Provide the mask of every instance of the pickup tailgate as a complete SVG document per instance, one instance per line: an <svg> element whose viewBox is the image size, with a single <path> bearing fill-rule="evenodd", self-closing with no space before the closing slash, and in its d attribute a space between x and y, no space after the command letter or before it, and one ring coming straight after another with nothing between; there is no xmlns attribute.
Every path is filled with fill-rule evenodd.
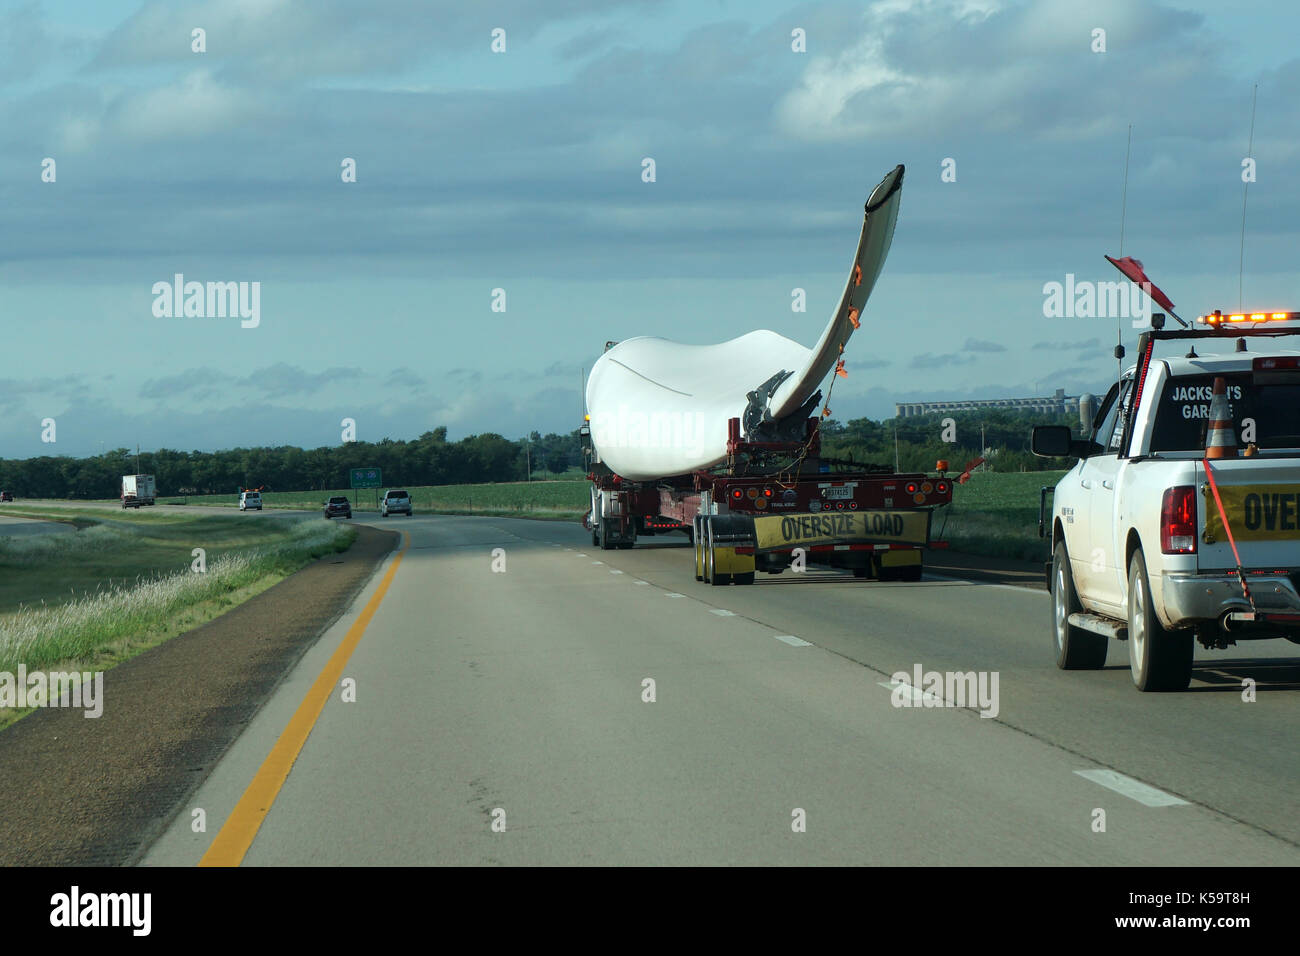
<svg viewBox="0 0 1300 956"><path fill-rule="evenodd" d="M1210 461L1221 501L1244 568L1258 570L1300 569L1300 457L1274 458L1253 457ZM1205 470L1205 461L1197 462L1198 488L1198 525L1202 529L1197 548L1197 566L1202 571L1230 569L1236 564Z"/></svg>

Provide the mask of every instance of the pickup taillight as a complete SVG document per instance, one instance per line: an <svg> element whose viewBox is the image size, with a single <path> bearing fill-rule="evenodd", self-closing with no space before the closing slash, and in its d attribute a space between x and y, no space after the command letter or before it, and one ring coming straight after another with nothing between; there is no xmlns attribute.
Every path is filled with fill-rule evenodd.
<svg viewBox="0 0 1300 956"><path fill-rule="evenodd" d="M1160 533L1162 554L1187 554L1196 552L1197 518L1195 487L1189 485L1167 488L1164 494L1161 514Z"/></svg>

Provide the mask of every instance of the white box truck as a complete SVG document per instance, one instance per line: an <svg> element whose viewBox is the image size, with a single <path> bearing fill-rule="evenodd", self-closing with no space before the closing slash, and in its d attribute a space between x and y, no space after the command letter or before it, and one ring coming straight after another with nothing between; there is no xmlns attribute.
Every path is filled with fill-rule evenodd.
<svg viewBox="0 0 1300 956"><path fill-rule="evenodd" d="M144 505L155 505L155 480L153 475L123 475L121 481L121 505L123 509L130 507L138 508Z"/></svg>

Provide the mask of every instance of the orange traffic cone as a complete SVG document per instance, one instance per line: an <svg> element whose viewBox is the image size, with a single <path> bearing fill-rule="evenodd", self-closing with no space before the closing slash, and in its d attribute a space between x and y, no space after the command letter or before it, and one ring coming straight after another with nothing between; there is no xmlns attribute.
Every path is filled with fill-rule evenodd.
<svg viewBox="0 0 1300 956"><path fill-rule="evenodd" d="M1224 459L1237 457L1237 447L1232 419L1226 394L1226 380L1222 377L1215 377L1213 385L1213 390L1206 441L1206 459Z"/></svg>

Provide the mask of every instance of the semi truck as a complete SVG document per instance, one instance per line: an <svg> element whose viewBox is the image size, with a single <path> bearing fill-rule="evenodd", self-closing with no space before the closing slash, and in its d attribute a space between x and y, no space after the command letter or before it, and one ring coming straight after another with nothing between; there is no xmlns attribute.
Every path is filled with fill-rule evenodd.
<svg viewBox="0 0 1300 956"><path fill-rule="evenodd" d="M121 505L123 509L154 505L156 492L154 475L123 475L121 479Z"/></svg>
<svg viewBox="0 0 1300 956"><path fill-rule="evenodd" d="M817 563L852 569L860 577L920 579L921 549L930 543L931 512L951 502L953 482L943 474L896 474L892 468L834 461L822 455L819 424L831 411L822 401L822 382L829 377L827 400L837 378L847 376L844 353L884 265L892 241L905 171L899 164L872 190L865 204L860 236L841 297L815 346L811 349L769 330L758 330L715 345L680 344L647 335L607 344L587 379L585 422L580 428L591 481L591 507L585 520L595 545L605 549L632 547L637 537L684 531L695 544L696 579L715 585L753 583L757 572L776 573Z"/></svg>
<svg viewBox="0 0 1300 956"><path fill-rule="evenodd" d="M716 467L652 481L628 480L610 470L590 443L589 424L579 429L590 466L591 508L585 520L594 545L603 549L632 548L638 537L684 532L695 547L695 579L715 586L754 584L757 573L779 574L788 569L802 570L812 565L851 570L856 578L920 581L923 565L922 548L944 544L931 540L932 514L952 502L953 482L945 473L947 462L937 462L937 474L895 473L892 468L822 458L818 418L806 419L804 438L794 442L748 442L741 437L739 418L729 421L728 462Z"/></svg>

